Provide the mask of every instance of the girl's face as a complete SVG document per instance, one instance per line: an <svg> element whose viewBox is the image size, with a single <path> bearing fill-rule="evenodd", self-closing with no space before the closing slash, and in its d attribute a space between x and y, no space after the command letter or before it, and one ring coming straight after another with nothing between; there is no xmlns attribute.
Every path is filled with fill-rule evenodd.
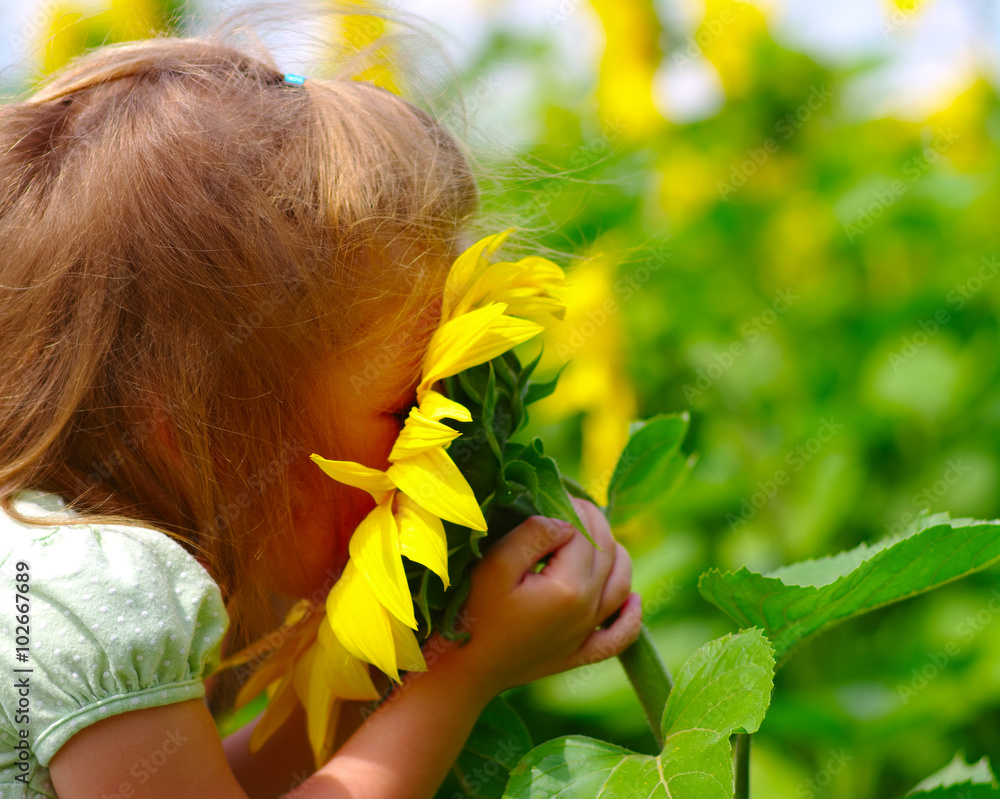
<svg viewBox="0 0 1000 799"><path fill-rule="evenodd" d="M314 452L329 459L354 461L383 471L389 467L388 456L415 396L422 357L434 328L422 318L386 338L337 357L333 362L318 369L307 411L309 418L327 420L329 427L313 441L304 441L306 451L297 455L289 467L295 525L289 541L269 556L272 588L292 597L307 597L320 603L339 577L348 559L349 538L376 503L366 491L338 483L323 473L307 456ZM334 449L321 450L323 440L337 443ZM436 316L436 308L426 316Z"/></svg>

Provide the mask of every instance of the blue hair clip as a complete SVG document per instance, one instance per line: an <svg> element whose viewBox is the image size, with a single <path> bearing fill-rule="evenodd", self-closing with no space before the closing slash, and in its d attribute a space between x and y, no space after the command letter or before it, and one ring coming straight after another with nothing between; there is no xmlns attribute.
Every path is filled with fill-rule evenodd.
<svg viewBox="0 0 1000 799"><path fill-rule="evenodd" d="M295 85L303 85L306 80L306 77L300 75L292 74L284 74L284 82L288 84Z"/></svg>

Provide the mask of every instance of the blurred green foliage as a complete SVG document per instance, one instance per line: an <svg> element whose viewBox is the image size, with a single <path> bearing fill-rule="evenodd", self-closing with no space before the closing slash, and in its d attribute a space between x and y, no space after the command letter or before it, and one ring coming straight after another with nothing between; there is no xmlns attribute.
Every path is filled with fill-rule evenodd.
<svg viewBox="0 0 1000 799"><path fill-rule="evenodd" d="M553 84L532 111L543 123L543 140L528 155L571 174L499 199L528 208L540 191L546 200L529 223L554 226L545 243L585 255L621 248L616 278L649 276L637 291L611 293L623 310L605 326L621 325L625 344L621 391L633 390L639 416L690 409L693 427L686 446L701 456L694 475L661 516L626 531L654 635L673 670L699 644L732 628L697 596L696 579L709 566L765 568L837 551L899 532L924 509L980 518L1000 517L1000 376L997 359L1000 249L997 231L1000 112L996 90L983 79L962 93L948 107L922 122L861 118L845 101L845 87L872 63L836 72L774 43L755 8L709 2L705 24L729 10L733 20L704 50L726 87L726 103L710 118L688 124L661 123L631 136L627 123ZM995 570L836 629L804 647L778 676L774 702L754 742L752 793L768 797L888 797L901 795L959 751L1000 761L1000 582ZM514 697L536 740L573 731L653 752L617 662L546 680ZM578 457L582 416L556 421L535 424L564 469ZM665 29L666 57L690 51L686 34ZM531 56L508 39L496 41L499 61ZM575 358L589 358L585 343Z"/></svg>
<svg viewBox="0 0 1000 799"><path fill-rule="evenodd" d="M981 79L923 121L865 117L848 103L850 84L879 66L877 59L832 69L774 42L758 9L732 0L708 0L702 26L692 35L647 0L552 3L548 29L528 34L506 23L503 2L495 3L486 45L464 70L465 91L486 106L503 104L505 87L500 77L513 65L530 76L531 100L517 105L517 121L535 132L536 144L492 169L503 178L485 195L484 214L539 231L543 246L593 259L577 269L595 312L557 333L552 367L574 354L557 395L531 425L563 468L585 482L602 481L602 451L623 440L628 417L691 410L693 426L685 447L701 456L693 475L663 513L620 530L635 558L635 580L661 653L674 671L697 646L732 629L728 621L698 596L696 580L708 567L761 569L837 551L900 531L923 509L986 519L1000 517L1000 365L998 361L1000 104L995 87ZM775 699L754 742L752 789L757 797L897 797L960 752L1000 763L1000 582L994 570L834 629L802 649L778 675ZM650 753L654 742L616 661L555 677L509 695L538 742L565 733L582 733ZM706 62L717 73L726 97L716 114L687 124L667 123L650 100L653 77L665 60L681 71ZM606 35L603 56L584 73L565 69L551 33L575 16L595 14ZM524 158L550 174L524 179ZM582 279L587 269L603 270L606 280ZM596 456L581 441L581 432L598 443Z"/></svg>

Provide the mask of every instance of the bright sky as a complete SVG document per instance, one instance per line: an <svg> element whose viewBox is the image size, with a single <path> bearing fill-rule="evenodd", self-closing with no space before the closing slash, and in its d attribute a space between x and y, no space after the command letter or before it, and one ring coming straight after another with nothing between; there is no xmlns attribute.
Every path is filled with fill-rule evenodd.
<svg viewBox="0 0 1000 799"><path fill-rule="evenodd" d="M926 0L918 13L893 12L888 0L750 0L766 11L770 33L786 46L809 54L822 62L844 65L863 59L884 59L884 64L850 87L847 106L864 115L889 115L918 118L945 104L980 73L1000 81L1000 4L992 0ZM586 0L501 0L470 2L447 0L397 0L389 5L428 19L453 37L449 47L458 62L480 47L489 24L502 24L507 30L553 35L568 74L586 78L602 45L601 29ZM665 62L656 80L657 102L668 116L679 122L710 116L723 100L715 70L703 59L680 71ZM0 68L9 79L39 37L44 13L56 0L0 3ZM703 0L654 0L662 13L693 33L704 14ZM507 98L532 91L532 75L512 64L500 77ZM208 13L224 5L222 0L199 0ZM76 0L82 5L99 8L102 0ZM285 65L291 72L299 67L293 55Z"/></svg>

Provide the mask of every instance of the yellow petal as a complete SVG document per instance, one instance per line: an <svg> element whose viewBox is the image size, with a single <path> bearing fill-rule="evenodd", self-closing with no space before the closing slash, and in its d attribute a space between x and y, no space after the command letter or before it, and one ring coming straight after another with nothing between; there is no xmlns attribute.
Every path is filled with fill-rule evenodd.
<svg viewBox="0 0 1000 799"><path fill-rule="evenodd" d="M334 695L343 699L361 701L378 699L380 695L370 679L367 664L348 652L335 636L329 624L324 624L319 627L318 639L321 656L325 669L326 678Z"/></svg>
<svg viewBox="0 0 1000 799"><path fill-rule="evenodd" d="M523 266L512 263L503 262L489 265L478 273L473 283L454 307L449 318L455 318L476 308L484 306L493 302L504 301L500 295L525 271Z"/></svg>
<svg viewBox="0 0 1000 799"><path fill-rule="evenodd" d="M420 395L418 409L421 415L430 420L439 421L445 418L449 418L464 422L472 422L471 412L463 405L446 397L435 391L427 390Z"/></svg>
<svg viewBox="0 0 1000 799"><path fill-rule="evenodd" d="M486 523L474 494L464 477L444 450L434 449L394 463L386 472L395 485L417 504L439 517L476 530L486 531Z"/></svg>
<svg viewBox="0 0 1000 799"><path fill-rule="evenodd" d="M548 291L556 290L564 286L566 282L565 271L552 261L539 256L529 256L518 261L517 265L524 267L523 280Z"/></svg>
<svg viewBox="0 0 1000 799"><path fill-rule="evenodd" d="M323 680L315 680L317 673L322 677L322 664L318 661L319 647L315 645L308 649L296 663L293 673L293 682L297 693L309 717L326 713L329 696L329 691L321 691Z"/></svg>
<svg viewBox="0 0 1000 799"><path fill-rule="evenodd" d="M461 434L457 431L438 421L428 419L416 408L412 408L389 456L389 460L393 461L412 456L432 448L444 447Z"/></svg>
<svg viewBox="0 0 1000 799"><path fill-rule="evenodd" d="M503 243L513 230L509 229L500 233L486 237L470 247L456 259L449 271L444 292L441 319L445 321L451 318L453 309L474 281L477 272L489 265L485 258L494 253Z"/></svg>
<svg viewBox="0 0 1000 799"><path fill-rule="evenodd" d="M295 653L290 649L286 652L277 652L273 654L258 668L251 675L241 688L235 700L235 707L240 708L260 694L263 690L276 681L281 679L288 669L293 667Z"/></svg>
<svg viewBox="0 0 1000 799"><path fill-rule="evenodd" d="M325 731L318 727L314 733L311 727L307 729L313 749L315 768L319 769L329 761L333 755L340 715L344 702L338 697L334 696L325 717Z"/></svg>
<svg viewBox="0 0 1000 799"><path fill-rule="evenodd" d="M398 531L393 515L391 502L387 502L374 508L361 522L351 538L349 546L350 560L364 576L375 597L388 611L412 628L416 628L412 599L409 590L399 548Z"/></svg>
<svg viewBox="0 0 1000 799"><path fill-rule="evenodd" d="M401 670L412 671L427 671L427 666L414 633L396 620L390 617L390 621L395 647L397 664Z"/></svg>
<svg viewBox="0 0 1000 799"><path fill-rule="evenodd" d="M488 265L478 272L473 283L451 311L449 318L455 318L459 315L494 302L502 302L514 306L517 299L516 307L509 307L505 313L514 316L552 313L559 314L566 309L554 294L565 285L565 275L562 269L552 262L538 256L529 256L515 263L502 262ZM527 305L529 297L547 301L536 305ZM523 312L530 309L530 313Z"/></svg>
<svg viewBox="0 0 1000 799"><path fill-rule="evenodd" d="M295 629L306 615L313 603L306 599L299 599L288 613L282 625L278 630L270 632L263 638L257 640L240 651L225 658L218 666L219 670L241 666L252 660L256 665L263 661L262 668L266 667L282 652L290 654L292 650L287 644L291 638L298 638L302 633L302 629Z"/></svg>
<svg viewBox="0 0 1000 799"><path fill-rule="evenodd" d="M427 567L436 573L442 580L445 588L449 587L448 570L447 541L444 527L439 517L425 510L400 492L397 496L397 508L395 516L399 531L399 544L401 553L408 558Z"/></svg>
<svg viewBox="0 0 1000 799"><path fill-rule="evenodd" d="M257 723L250 737L249 748L251 753L257 752L270 736L282 726L299 703L293 683L294 670L289 669L280 682L275 684L273 691L269 689L269 701L265 711Z"/></svg>
<svg viewBox="0 0 1000 799"><path fill-rule="evenodd" d="M508 296L504 299L508 304L508 315L531 318L548 314L560 319L564 318L566 307L561 301L551 297L532 295L522 298Z"/></svg>
<svg viewBox="0 0 1000 799"><path fill-rule="evenodd" d="M291 625L283 625L280 629L269 634L264 640L270 642L272 636L277 637L278 645L255 670L239 691L235 703L235 707L241 707L258 695L262 691L273 683L283 678L293 667L295 661L303 651L313 643L319 626L323 619L323 613L316 613L313 617L296 629ZM298 614L298 603L286 618L286 622ZM247 660L256 660L260 655L250 655Z"/></svg>
<svg viewBox="0 0 1000 799"><path fill-rule="evenodd" d="M494 303L483 308L472 311L447 322L438 329L432 338L425 356L422 381L418 387L418 392L428 389L437 381L489 360L534 336L545 328L536 323L504 315L507 306L503 303Z"/></svg>
<svg viewBox="0 0 1000 799"><path fill-rule="evenodd" d="M399 681L394 641L390 621L391 617L372 592L364 578L351 559L327 598L327 617L336 637L351 654L374 665L395 681Z"/></svg>
<svg viewBox="0 0 1000 799"><path fill-rule="evenodd" d="M336 699L327 681L318 645L310 648L296 664L294 679L296 690L306 710L307 718L307 733L315 760L319 765L328 758L326 741L332 738L331 726L336 727L336 717L332 712Z"/></svg>
<svg viewBox="0 0 1000 799"><path fill-rule="evenodd" d="M386 501L386 493L392 490L393 486L386 476L384 472L354 462L329 460L314 454L310 458L328 475L339 482L368 491L375 499L379 503Z"/></svg>

